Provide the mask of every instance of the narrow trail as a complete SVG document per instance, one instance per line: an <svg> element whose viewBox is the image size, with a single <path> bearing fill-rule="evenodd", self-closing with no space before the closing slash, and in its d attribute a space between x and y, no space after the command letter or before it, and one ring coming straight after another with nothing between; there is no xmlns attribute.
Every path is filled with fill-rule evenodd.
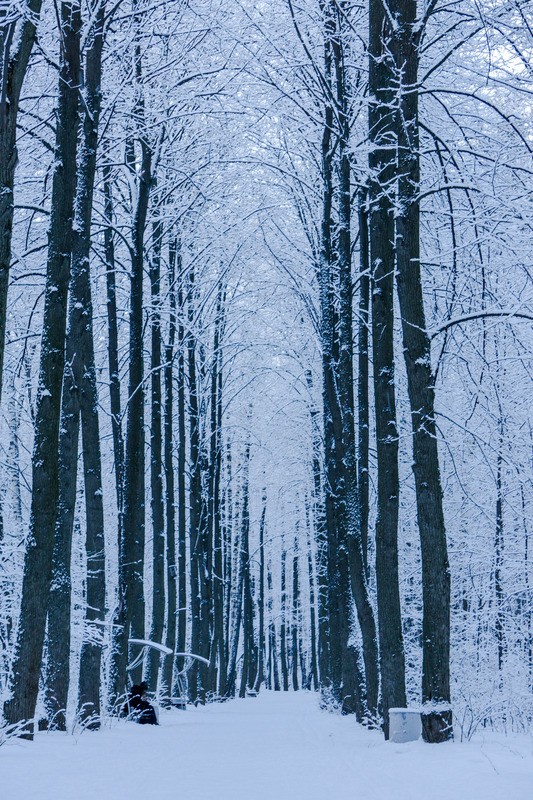
<svg viewBox="0 0 533 800"><path fill-rule="evenodd" d="M96 734L39 734L34 743L11 741L0 749L1 796L15 800L246 800L422 800L429 796L434 800L529 800L533 797L533 760L530 740L526 737L509 739L493 736L484 742L430 746L419 743L400 745L385 743L379 733L360 729L352 719L320 711L316 696L305 692L284 694L264 692L258 697L184 711L163 712L157 728L120 721Z"/></svg>

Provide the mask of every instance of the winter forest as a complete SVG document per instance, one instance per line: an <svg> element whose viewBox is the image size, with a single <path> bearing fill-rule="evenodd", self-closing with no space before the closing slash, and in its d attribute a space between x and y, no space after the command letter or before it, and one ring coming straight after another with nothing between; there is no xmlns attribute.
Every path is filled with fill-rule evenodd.
<svg viewBox="0 0 533 800"><path fill-rule="evenodd" d="M172 720L175 732L193 720L221 721L228 708L285 708L312 694L312 714L381 748L391 733L392 709L417 708L422 723L418 757L438 759L480 736L525 737L533 726L533 228L533 3L522 0L0 0L0 709L0 760L23 745L27 768L39 747L55 748L73 730L94 748L123 730L148 742ZM123 720L128 693L141 681L162 729L140 729ZM315 797L303 791L264 794L271 799Z"/></svg>

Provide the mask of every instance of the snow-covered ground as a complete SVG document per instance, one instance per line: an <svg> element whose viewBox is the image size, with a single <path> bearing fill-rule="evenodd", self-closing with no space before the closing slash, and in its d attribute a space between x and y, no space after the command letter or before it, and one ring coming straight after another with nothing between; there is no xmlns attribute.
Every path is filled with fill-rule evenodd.
<svg viewBox="0 0 533 800"><path fill-rule="evenodd" d="M508 738L491 735L471 743L430 746L421 743L399 744L385 743L379 733L360 729L352 719L320 711L316 696L304 692L284 694L262 692L260 696L197 709L163 712L159 728L120 721L96 734L69 735L53 733L39 734L33 743L11 740L0 749L0 795L7 800L207 800L423 800L533 800L533 756L530 738Z"/></svg>

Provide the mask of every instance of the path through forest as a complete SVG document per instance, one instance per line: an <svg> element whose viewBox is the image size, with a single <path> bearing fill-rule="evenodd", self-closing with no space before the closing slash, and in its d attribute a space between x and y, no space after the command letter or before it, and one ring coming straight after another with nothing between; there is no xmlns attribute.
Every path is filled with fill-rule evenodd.
<svg viewBox="0 0 533 800"><path fill-rule="evenodd" d="M40 734L34 743L12 740L0 749L1 796L19 800L186 800L420 800L429 796L434 800L531 800L533 783L533 758L530 738L508 738L492 734L484 740L463 744L425 745L421 742L401 745L385 743L379 733L361 730L351 718L321 712L314 694L264 692L258 697L184 711L163 712L159 728L120 722L93 735Z"/></svg>

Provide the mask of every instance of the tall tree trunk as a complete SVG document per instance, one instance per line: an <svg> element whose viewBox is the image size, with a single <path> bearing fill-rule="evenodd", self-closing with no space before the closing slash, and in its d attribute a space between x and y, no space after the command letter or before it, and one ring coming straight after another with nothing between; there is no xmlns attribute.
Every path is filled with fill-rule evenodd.
<svg viewBox="0 0 533 800"><path fill-rule="evenodd" d="M327 683L329 672L329 626L328 603L328 568L327 561L328 549L323 487L322 486L322 438L320 434L319 419L319 412L311 400L312 405L310 410L312 434L313 506L313 516L316 546L317 615L318 619L318 671L321 685ZM309 391L312 397L313 383L311 371L307 371L306 378Z"/></svg>
<svg viewBox="0 0 533 800"><path fill-rule="evenodd" d="M80 59L80 38L81 20L79 3L64 0L61 4L60 62L55 154L43 324L32 468L32 494L29 538L24 567L20 618L12 670L12 698L4 705L4 716L9 724L33 719L37 699L50 587L58 495L58 446L62 383L65 359L65 340L76 177ZM24 734L31 739L33 730L29 725Z"/></svg>
<svg viewBox="0 0 533 800"><path fill-rule="evenodd" d="M318 690L319 686L318 660L317 653L317 607L316 600L315 579L313 565L313 552L311 540L311 528L310 521L309 504L307 503L306 521L307 537L307 551L308 569L309 591L310 619L310 647L311 651L309 680L308 689L313 681L313 690Z"/></svg>
<svg viewBox="0 0 533 800"><path fill-rule="evenodd" d="M176 562L176 524L175 501L175 484L173 450L173 434L174 394L173 378L174 372L174 349L176 333L176 265L178 245L178 240L175 236L169 243L168 288L169 308L169 328L168 341L165 348L164 379L165 398L164 403L164 468L166 488L165 506L166 510L166 552L167 574L167 601L166 646L174 652L176 648L178 572ZM174 659L168 655L163 664L162 683L168 697L174 695L173 687Z"/></svg>
<svg viewBox="0 0 533 800"><path fill-rule="evenodd" d="M418 61L421 30L417 17L417 3L406 4L396 0L392 3L391 10L397 22L393 45L397 82L400 75L403 89L399 96L399 112L396 117L398 150L398 199L396 215L396 273L413 435L413 466L421 547L423 596L423 632L422 702L430 707L423 715L423 731L426 741L437 742L449 739L453 734L451 710L444 710L450 704L450 576L443 508L434 405L434 376L431 364L431 343L425 320L420 263L420 183L418 101ZM434 709L439 703L443 709Z"/></svg>
<svg viewBox="0 0 533 800"><path fill-rule="evenodd" d="M323 201L318 279L320 291L323 398L325 515L327 536L327 568L329 635L329 676L321 675L322 686L330 686L333 697L349 713L359 704L362 687L358 685L356 657L350 646L352 591L357 588L357 605L365 621L371 608L364 598L366 585L360 586L356 574L357 544L350 541L359 534L354 493L357 485L355 454L355 441L350 441L350 425L353 431L353 388L349 381L353 375L351 338L347 335L352 326L351 313L346 317L347 305L351 310L349 160L347 152L346 122L337 98L344 96L343 85L337 85L342 70L337 12L332 3L326 1L322 6L324 17L324 63L325 99L322 156ZM333 159L340 146L342 153L337 154L339 179L339 205L338 238L335 257L332 239L333 221ZM336 129L332 103L337 107L340 130ZM338 142L332 139L332 132L338 132ZM361 626L365 636L367 625Z"/></svg>
<svg viewBox="0 0 533 800"><path fill-rule="evenodd" d="M124 558L123 508L124 484L124 442L122 426L121 391L118 348L118 319L116 289L116 269L113 226L114 216L111 165L105 162L103 170L104 218L106 223L104 229L104 248L106 268L106 276L108 331L107 341L111 423L112 427L117 515L117 541L119 574L117 592L117 608L115 614L115 624L122 625L125 618L125 587L123 570ZM126 660L123 656L121 650L128 643L121 644L122 627L112 628L113 653L111 661L109 703L110 711L121 700L124 689ZM109 148L105 148L107 158Z"/></svg>
<svg viewBox="0 0 533 800"><path fill-rule="evenodd" d="M80 395L83 369L79 333L83 321L78 306L80 302L79 277L72 271L70 294L68 327L66 337L66 361L63 384L59 446L57 521L55 529L52 568L52 581L50 591L47 627L47 654L45 678L45 706L50 729L66 731L66 712L70 678L71 606L71 564L72 542L76 502L80 422Z"/></svg>
<svg viewBox="0 0 533 800"><path fill-rule="evenodd" d="M23 5L24 21L17 20L12 17L13 10L11 4L5 5L0 11L0 263L0 401L2 393L3 372L7 315L7 301L11 260L11 248L14 208L14 179L18 157L16 144L17 122L21 92L36 37L36 23L40 15L42 0L26 0ZM1 18L9 14L9 23Z"/></svg>
<svg viewBox="0 0 533 800"><path fill-rule="evenodd" d="M144 239L152 177L152 151L145 132L141 130L139 141L141 157L138 181L137 199L133 220L131 258L131 279L129 329L129 371L124 473L122 541L121 551L122 561L119 567L119 604L116 623L121 626L116 628L114 672L114 684L119 694L125 690L129 638L144 638L145 631L143 582L144 572L145 513L145 451L144 403L143 314ZM134 61L136 98L134 116L140 126L144 124L144 106L141 46L136 39L134 46ZM129 674L132 681L138 684L142 675L142 664Z"/></svg>
<svg viewBox="0 0 533 800"><path fill-rule="evenodd" d="M226 490L224 508L225 515L224 520L224 585L225 591L224 604L225 602L224 615L225 659L228 665L231 628L231 602L233 585L234 569L234 561L232 557L233 541L233 504L232 475L232 462L231 441L228 441L226 447L226 455L225 459L226 469L225 481L227 486ZM228 674L228 669L226 666L226 674Z"/></svg>
<svg viewBox="0 0 533 800"><path fill-rule="evenodd" d="M246 553L250 522L249 513L249 486L248 482L249 470L250 448L249 442L245 447L243 466L242 500L240 528L237 544L236 577L233 599L233 625L228 662L228 675L226 683L226 696L231 697L235 695L235 689L237 674L237 661L240 632L243 619L243 600L246 565ZM246 638L243 632L243 647L246 653Z"/></svg>
<svg viewBox="0 0 533 800"><path fill-rule="evenodd" d="M163 226L157 209L153 227L153 252L150 267L151 301L151 415L150 446L150 471L153 550L152 559L152 617L150 631L150 641L162 642L165 614L165 542L162 443L162 398L161 375L161 255ZM152 690L157 692L160 661L160 653L152 647L145 668L145 678Z"/></svg>
<svg viewBox="0 0 533 800"><path fill-rule="evenodd" d="M267 608L269 616L268 635L269 654L268 677L269 681L268 688L275 691L280 691L281 686L280 681L278 657L277 651L276 628L274 620L272 616L272 601L273 585L271 568L269 563L267 570L267 580L268 602Z"/></svg>
<svg viewBox="0 0 533 800"><path fill-rule="evenodd" d="M369 411L369 341L370 319L370 263L368 221L368 210L366 206L366 192L360 192L358 213L359 221L360 258L359 281L358 334L358 393L357 398L358 422L358 499L362 549L365 572L368 577L368 540L370 487L369 472L369 434L370 430Z"/></svg>
<svg viewBox="0 0 533 800"><path fill-rule="evenodd" d="M80 418L81 413L87 534L87 597L84 638L81 657L79 686L81 694L79 706L82 717L92 729L99 727L100 697L101 631L93 622L103 622L105 615L105 575L104 526L97 388L94 352L90 271L91 226L100 103L101 63L105 7L102 3L98 10L85 61L83 129L79 156L71 271L69 310L66 351L67 366L64 374L60 440L59 497L53 565L53 578L48 619L48 654L46 684L47 711L51 726L63 730L66 726L65 712L70 680L70 661L71 601L70 566L77 483Z"/></svg>
<svg viewBox="0 0 533 800"><path fill-rule="evenodd" d="M213 529L210 518L212 510L213 473L209 461L209 427L207 411L207 399L205 390L200 394L201 387L207 388L207 368L204 344L200 340L197 344L198 358L198 428L202 435L199 438L199 457L198 464L199 480L198 484L200 492L199 503L199 525L197 537L198 549L198 574L200 605L198 654L212 664L213 634ZM209 693L213 691L215 687L211 685L209 667L205 663L196 662L198 681L198 697L201 702L206 702Z"/></svg>
<svg viewBox="0 0 533 800"><path fill-rule="evenodd" d="M335 497L337 483L335 453L336 444L341 438L337 408L335 377L335 339L336 317L334 305L334 291L332 241L333 171L332 161L333 157L332 134L333 127L331 34L335 24L327 12L325 16L324 57L324 74L327 90L321 146L322 168L322 210L318 272L320 299L320 337L322 353L322 388L324 440L324 510L327 550L327 593L328 641L328 658L321 661L321 683L324 688L331 688L334 697L339 699L342 683L341 628L339 620L340 593L338 584L337 561L337 507ZM280 647L284 644L280 628ZM286 670L282 652L282 671Z"/></svg>
<svg viewBox="0 0 533 800"><path fill-rule="evenodd" d="M186 426L185 403L185 331L184 327L185 301L180 247L178 243L177 279L178 283L178 310L179 310L177 331L178 337L177 374L178 426L177 461L178 495L178 583L177 646L178 652L185 652L187 636L187 582L186 561L187 539L186 514ZM179 659L176 666L178 670L182 670L184 665Z"/></svg>
<svg viewBox="0 0 533 800"><path fill-rule="evenodd" d="M213 591L214 613L214 650L218 655L218 695L224 696L227 667L224 631L224 564L223 553L224 547L222 526L221 487L222 459L222 420L223 416L222 393L223 384L222 361L222 338L224 325L223 310L225 299L224 292L217 313L218 333L215 337L215 376L216 382L213 386L214 392L211 397L215 402L215 417L211 419L215 426L215 434L212 439L213 450L211 458L214 459L213 480L213 540L214 554ZM217 689L216 685L212 688Z"/></svg>
<svg viewBox="0 0 533 800"><path fill-rule="evenodd" d="M283 691L288 691L289 687L289 680L287 654L286 614L286 550L282 543L281 562L281 606L280 639L280 650L281 672Z"/></svg>
<svg viewBox="0 0 533 800"><path fill-rule="evenodd" d="M104 41L105 3L99 2L85 63L85 112L83 120L83 137L79 163L85 174L80 174L81 185L78 189L76 201L76 221L72 265L73 277L72 296L75 297L74 285L75 277L79 275L79 302L82 308L82 318L80 322L80 353L84 360L77 365L83 370L81 383L80 404L85 495L87 576L84 638L80 658L78 708L81 719L93 730L100 726L100 702L102 634L100 623L104 622L106 609L104 513L96 367L95 363L90 268L91 226L101 99L102 55Z"/></svg>
<svg viewBox="0 0 533 800"><path fill-rule="evenodd" d="M107 343L108 347L108 364L111 420L112 428L116 493L118 518L119 542L119 549L122 542L123 486L124 476L124 444L122 428L121 393L118 348L118 320L116 290L116 273L113 228L113 209L112 176L110 164L105 163L103 169L104 216L106 223L104 230L104 245L106 272L108 331Z"/></svg>
<svg viewBox="0 0 533 800"><path fill-rule="evenodd" d="M293 579L292 592L292 619L291 628L292 650L292 686L294 691L299 691L298 668L298 638L300 622L300 600L299 577L298 544L297 533L294 543L294 549L292 563L292 575Z"/></svg>
<svg viewBox="0 0 533 800"><path fill-rule="evenodd" d="M218 290L214 329L210 382L209 446L208 465L207 498L207 528L210 533L207 544L210 554L208 571L212 580L210 602L211 606L210 615L211 641L210 662L208 681L209 689L215 693L218 688L217 672L225 675L225 663L223 671L220 663L225 661L224 652L223 621L224 617L223 594L223 569L220 506L220 484L221 452L220 445L222 408L219 393L222 387L221 376L221 337L223 333L225 293L221 284Z"/></svg>
<svg viewBox="0 0 533 800"><path fill-rule="evenodd" d="M202 496L200 452L200 418L196 358L196 343L192 328L194 321L194 303L195 281L194 273L191 269L189 276L188 298L187 307L188 320L187 343L188 381L190 477L189 482L189 537L190 559L190 595L191 617L191 645L193 653L201 655L202 645L202 624L201 581L205 581L205 576L200 574L202 562L202 541L200 528L202 520ZM202 697L200 685L200 670L196 661L190 671L189 695L193 702Z"/></svg>
<svg viewBox="0 0 533 800"><path fill-rule="evenodd" d="M264 680L264 666L266 646L265 637L265 556L264 548L265 542L266 508L266 489L263 492L261 516L259 526L259 583L258 606L259 625L258 628L258 663L257 674L254 689L258 692Z"/></svg>
<svg viewBox="0 0 533 800"><path fill-rule="evenodd" d="M241 566L243 573L243 598L242 602L243 610L242 614L243 628L243 662L239 695L241 698L245 697L247 688L254 685L254 652L253 600L252 596L250 568L249 531L249 489L248 468L247 466L245 478L246 482L243 488L243 519L241 540L240 544ZM249 444L245 456L247 465L249 461Z"/></svg>
<svg viewBox="0 0 533 800"><path fill-rule="evenodd" d="M385 737L388 738L389 721L388 714L389 707L406 707L405 671L398 570L398 521L399 499L398 446L394 374L393 317L393 297L395 260L394 203L395 147L394 114L391 110L394 99L393 65L389 55L390 24L380 0L371 0L369 55L369 87L372 100L369 109L369 133L373 145L369 158L370 175L369 196L370 257L372 277L372 324L373 368L378 474L378 492L376 530L376 573L380 650L381 690Z"/></svg>

